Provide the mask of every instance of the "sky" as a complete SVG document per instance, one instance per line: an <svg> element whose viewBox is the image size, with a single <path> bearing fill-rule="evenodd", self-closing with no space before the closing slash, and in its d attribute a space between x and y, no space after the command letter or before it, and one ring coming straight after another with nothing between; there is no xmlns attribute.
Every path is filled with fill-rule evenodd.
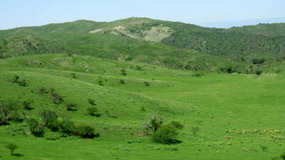
<svg viewBox="0 0 285 160"><path fill-rule="evenodd" d="M228 27L262 23L268 23L285 22L285 0L0 0L0 29L7 29L24 26L35 26L47 24L74 21L80 19L84 19L98 21L110 21L132 17L145 17L164 20L177 21L211 27L217 27L224 28Z"/></svg>

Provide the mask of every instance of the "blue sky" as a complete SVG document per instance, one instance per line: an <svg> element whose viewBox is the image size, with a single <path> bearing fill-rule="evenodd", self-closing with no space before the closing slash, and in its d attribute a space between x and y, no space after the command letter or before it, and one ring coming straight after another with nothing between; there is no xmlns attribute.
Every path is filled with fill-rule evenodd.
<svg viewBox="0 0 285 160"><path fill-rule="evenodd" d="M146 17L165 20L178 21L206 26L216 27L228 27L232 25L244 25L252 23L273 22L285 21L285 0L0 0L0 29L5 29L23 26L31 26L62 22L72 21L80 19L85 19L97 21L111 21L131 17Z"/></svg>

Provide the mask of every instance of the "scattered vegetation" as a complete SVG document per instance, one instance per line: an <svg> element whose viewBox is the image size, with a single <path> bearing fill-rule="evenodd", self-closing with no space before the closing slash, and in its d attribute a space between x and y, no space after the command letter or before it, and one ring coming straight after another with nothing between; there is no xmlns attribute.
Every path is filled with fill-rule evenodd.
<svg viewBox="0 0 285 160"><path fill-rule="evenodd" d="M23 86L26 87L27 85L27 83L25 79L20 80L20 77L17 75L15 75L13 79L10 81L13 83L15 83L19 85L19 86Z"/></svg>

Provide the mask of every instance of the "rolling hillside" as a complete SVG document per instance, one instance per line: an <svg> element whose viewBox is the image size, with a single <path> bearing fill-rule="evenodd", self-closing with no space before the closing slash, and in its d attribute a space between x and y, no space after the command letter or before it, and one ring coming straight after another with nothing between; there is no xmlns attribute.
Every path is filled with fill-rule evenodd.
<svg viewBox="0 0 285 160"><path fill-rule="evenodd" d="M155 65L128 61L122 61L103 59L85 55L45 54L43 55L30 55L4 59L0 59L0 92L1 106L9 99L17 103L20 117L25 117L25 121L11 121L9 125L0 125L0 159L6 160L21 159L91 159L135 159L139 160L158 159L230 159L234 158L255 160L266 159L279 159L284 151L285 132L284 123L284 103L283 98L285 93L284 82L284 73L276 74L266 73L261 75L231 74L199 72L171 69ZM94 127L96 132L100 133L100 138L87 139L76 136L66 136L45 127L44 137L35 137L29 130L28 119L34 118L41 122L45 121L39 113L47 109L56 112L59 116L59 122L71 121L76 124L86 123ZM165 145L152 142L150 136L145 136L143 127L152 115L162 116L165 124L172 121L177 121L184 125L184 129L180 131L177 137L182 143L173 145ZM11 156L4 145L13 142L20 146L15 152L15 156ZM89 116L88 107L96 107L100 116ZM61 103L55 103L52 92L63 98ZM67 104L75 104L75 108L69 109ZM27 100L31 109L25 107ZM14 76L18 76L16 82Z"/></svg>

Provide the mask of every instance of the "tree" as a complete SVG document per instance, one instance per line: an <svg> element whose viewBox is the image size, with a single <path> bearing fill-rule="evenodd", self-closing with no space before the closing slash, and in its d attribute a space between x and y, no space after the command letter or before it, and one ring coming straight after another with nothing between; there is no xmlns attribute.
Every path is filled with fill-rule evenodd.
<svg viewBox="0 0 285 160"><path fill-rule="evenodd" d="M13 154L14 156L14 151L18 148L19 148L15 143L11 142L6 145L5 146L6 148L10 150L12 156Z"/></svg>

